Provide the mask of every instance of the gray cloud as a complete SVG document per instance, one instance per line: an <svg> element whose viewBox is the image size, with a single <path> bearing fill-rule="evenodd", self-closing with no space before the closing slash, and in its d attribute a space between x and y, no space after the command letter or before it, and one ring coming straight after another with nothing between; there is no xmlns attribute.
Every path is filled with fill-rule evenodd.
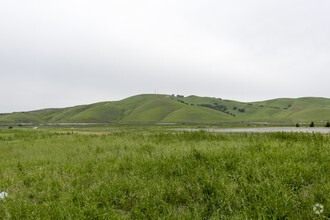
<svg viewBox="0 0 330 220"><path fill-rule="evenodd" d="M330 79L329 69L330 45L330 16L328 12L330 8L330 2L323 0L316 1L306 0L281 1L241 0L227 1L205 0L181 1L147 0L138 1L66 0L52 1L30 0L0 1L0 70L1 76L0 99L0 112L22 111L50 107L61 107L107 100L117 100L132 95L157 91L161 93L210 96L247 101L254 101L282 97L323 96L329 97L328 83Z"/></svg>

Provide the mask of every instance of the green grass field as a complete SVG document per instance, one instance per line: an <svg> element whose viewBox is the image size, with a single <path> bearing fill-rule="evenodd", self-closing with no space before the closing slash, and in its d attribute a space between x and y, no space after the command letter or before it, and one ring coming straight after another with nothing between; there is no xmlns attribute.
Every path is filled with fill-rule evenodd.
<svg viewBox="0 0 330 220"><path fill-rule="evenodd" d="M68 131L62 132L58 129L33 130L19 129L1 129L0 134L0 191L8 192L8 197L0 201L0 219L189 219L269 219L328 219L330 215L330 168L330 135L294 133L241 134L223 134L219 133L159 131L137 132L126 131L103 134L79 134ZM312 208L318 203L324 206L323 211L319 216Z"/></svg>

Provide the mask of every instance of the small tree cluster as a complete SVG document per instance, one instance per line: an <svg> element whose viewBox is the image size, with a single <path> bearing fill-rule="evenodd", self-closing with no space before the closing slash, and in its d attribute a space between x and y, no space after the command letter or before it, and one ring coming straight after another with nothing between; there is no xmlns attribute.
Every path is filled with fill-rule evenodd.
<svg viewBox="0 0 330 220"><path fill-rule="evenodd" d="M330 127L330 122L328 120L325 126L326 127Z"/></svg>
<svg viewBox="0 0 330 220"><path fill-rule="evenodd" d="M226 106L218 104L219 103L214 103L214 105L206 104L198 104L198 106L200 106L214 109L215 110L220 111L233 116L237 116L236 115L228 111Z"/></svg>

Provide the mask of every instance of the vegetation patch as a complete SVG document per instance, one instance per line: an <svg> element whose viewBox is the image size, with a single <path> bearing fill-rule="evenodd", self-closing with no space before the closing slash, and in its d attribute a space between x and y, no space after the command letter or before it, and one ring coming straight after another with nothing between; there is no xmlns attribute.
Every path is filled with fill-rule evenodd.
<svg viewBox="0 0 330 220"><path fill-rule="evenodd" d="M329 135L297 133L237 134L228 134L200 132L183 132L161 131L144 133L138 132L125 132L101 133L97 135L73 133L69 131L60 133L49 130L2 129L0 133L0 192L6 192L8 196L0 201L0 218L25 219L62 219L66 218L81 219L154 219L162 218L177 219L244 219L283 218L296 219L329 218L329 208L330 183L329 178L330 139Z"/></svg>

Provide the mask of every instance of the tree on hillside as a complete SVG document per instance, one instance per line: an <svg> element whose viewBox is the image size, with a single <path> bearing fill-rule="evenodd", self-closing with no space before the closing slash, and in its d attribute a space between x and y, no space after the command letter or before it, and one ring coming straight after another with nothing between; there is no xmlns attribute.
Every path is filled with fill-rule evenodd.
<svg viewBox="0 0 330 220"><path fill-rule="evenodd" d="M313 120L309 126L311 127L314 127L314 124Z"/></svg>
<svg viewBox="0 0 330 220"><path fill-rule="evenodd" d="M326 127L330 127L330 122L328 120L325 126Z"/></svg>
<svg viewBox="0 0 330 220"><path fill-rule="evenodd" d="M300 127L299 123L296 123L296 127Z"/></svg>

